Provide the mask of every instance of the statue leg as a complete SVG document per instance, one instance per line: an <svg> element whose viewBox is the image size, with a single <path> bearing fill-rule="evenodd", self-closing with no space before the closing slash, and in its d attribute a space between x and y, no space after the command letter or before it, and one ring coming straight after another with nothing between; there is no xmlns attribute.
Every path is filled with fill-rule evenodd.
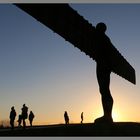
<svg viewBox="0 0 140 140"><path fill-rule="evenodd" d="M109 87L110 83L110 78L111 70L106 66L99 64L97 64L97 70L96 68L97 76L97 80L99 85L99 89L101 94L102 103L104 114L104 116L95 120L95 122L113 122L112 115L113 99L111 95Z"/></svg>

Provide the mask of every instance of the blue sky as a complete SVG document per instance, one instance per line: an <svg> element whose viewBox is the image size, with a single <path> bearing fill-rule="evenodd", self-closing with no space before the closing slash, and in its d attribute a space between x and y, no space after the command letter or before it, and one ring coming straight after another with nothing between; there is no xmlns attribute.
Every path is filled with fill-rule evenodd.
<svg viewBox="0 0 140 140"><path fill-rule="evenodd" d="M63 123L63 114L66 109L69 113L71 118L70 122L80 122L80 113L84 111L85 122L93 122L95 118L102 115L102 110L95 69L96 69L96 63L83 53L68 42L48 28L12 4L0 4L0 62L0 97L0 108L1 120L5 120L8 119L10 108L14 105L18 114L21 112L21 108L24 103L35 113L36 117L35 119L36 123ZM137 85L133 85L127 81L112 73L111 76L111 91L115 101L113 111L116 121L140 121L140 115L139 100L140 96L139 94L140 84L139 86L140 79L139 55L140 49L139 45L140 39L140 20L139 16L140 10L140 4L69 4L81 15L95 26L99 22L106 22L108 29L106 34L108 35L114 45L130 63L136 69L136 75Z"/></svg>

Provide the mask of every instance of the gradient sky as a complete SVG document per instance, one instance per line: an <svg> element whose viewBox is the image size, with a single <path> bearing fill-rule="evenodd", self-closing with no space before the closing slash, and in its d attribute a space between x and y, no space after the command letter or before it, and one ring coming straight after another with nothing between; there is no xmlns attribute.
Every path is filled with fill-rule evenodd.
<svg viewBox="0 0 140 140"><path fill-rule="evenodd" d="M66 41L47 27L37 21L29 15L11 4L0 4L0 120L8 120L11 106L15 106L17 114L21 113L21 108L24 102L35 114L35 124L64 123L63 113L67 109L71 123L80 123L80 113L84 111L84 122L93 122L95 118L99 117L103 114L96 76L96 63L78 49L73 47L73 45ZM111 76L111 83L110 87L114 100L113 113L114 121L135 121L140 122L140 67L139 63L140 59L140 27L140 19L139 15L140 11L140 4L69 4L82 16L95 26L99 22L105 22L108 27L107 34L115 46L135 69L136 71L136 76L137 84L133 85L124 79L112 73Z"/></svg>

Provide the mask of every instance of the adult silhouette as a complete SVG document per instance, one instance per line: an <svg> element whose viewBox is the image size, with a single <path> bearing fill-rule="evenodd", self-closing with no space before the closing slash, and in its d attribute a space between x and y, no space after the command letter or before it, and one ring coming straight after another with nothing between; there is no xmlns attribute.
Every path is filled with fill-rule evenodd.
<svg viewBox="0 0 140 140"><path fill-rule="evenodd" d="M67 111L65 111L64 114L65 124L69 124L69 117Z"/></svg>
<svg viewBox="0 0 140 140"><path fill-rule="evenodd" d="M108 64L112 63L110 61L111 57L110 56L110 51L109 51L112 44L111 43L110 39L106 36L105 32L107 28L105 24L101 22L96 25L96 46L95 44L96 49L94 50L96 50L95 54L100 57L96 57L96 65L97 63L96 69L97 79L99 86L99 90L101 94L102 105L104 114L102 117L96 119L95 122L113 122L112 114L113 100L113 99L110 92L109 85L110 87L110 82L111 66Z"/></svg>
<svg viewBox="0 0 140 140"><path fill-rule="evenodd" d="M27 127L26 126L26 121L25 121L28 117L28 108L24 103L23 106L21 110L22 110L22 114L23 124L23 128Z"/></svg>
<svg viewBox="0 0 140 140"><path fill-rule="evenodd" d="M33 112L31 111L30 110L29 118L30 126L32 126L32 123L35 116Z"/></svg>
<svg viewBox="0 0 140 140"><path fill-rule="evenodd" d="M10 117L10 124L12 129L14 129L14 121L16 116L16 112L14 108L14 106L12 106L11 109L9 119Z"/></svg>
<svg viewBox="0 0 140 140"><path fill-rule="evenodd" d="M81 114L81 123L83 123L83 111Z"/></svg>

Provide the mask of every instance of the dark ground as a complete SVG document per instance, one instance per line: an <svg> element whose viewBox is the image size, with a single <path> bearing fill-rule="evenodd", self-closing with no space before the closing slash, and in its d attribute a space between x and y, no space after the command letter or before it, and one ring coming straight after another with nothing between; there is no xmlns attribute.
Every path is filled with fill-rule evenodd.
<svg viewBox="0 0 140 140"><path fill-rule="evenodd" d="M60 137L67 136L75 136L73 137L79 136L77 137L86 136L86 137L97 136L119 136L140 136L140 123L128 122L116 122L112 124L97 124L93 123L83 124L70 124L66 126L67 125L62 124L54 125L38 126L28 127L24 130L23 128L15 128L14 130L8 129L10 128L0 129L0 136L15 136L13 137L20 136L29 136L27 137L34 136L40 136L38 137L45 136L54 136L52 137L58 136L56 137L62 136Z"/></svg>

